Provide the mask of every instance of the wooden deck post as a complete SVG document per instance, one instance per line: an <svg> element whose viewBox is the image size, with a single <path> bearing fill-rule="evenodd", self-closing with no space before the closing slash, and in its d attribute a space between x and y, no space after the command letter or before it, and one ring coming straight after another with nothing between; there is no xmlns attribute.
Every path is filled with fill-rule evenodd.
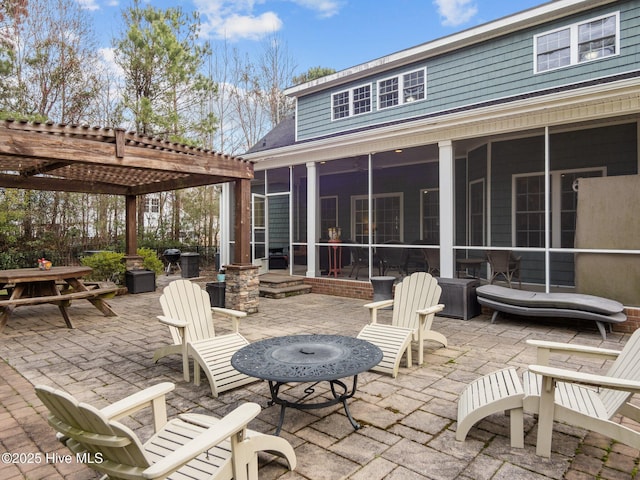
<svg viewBox="0 0 640 480"><path fill-rule="evenodd" d="M238 265L251 265L250 237L251 219L251 208L250 203L251 199L250 192L250 179L240 179L235 181L235 238L234 263Z"/></svg>

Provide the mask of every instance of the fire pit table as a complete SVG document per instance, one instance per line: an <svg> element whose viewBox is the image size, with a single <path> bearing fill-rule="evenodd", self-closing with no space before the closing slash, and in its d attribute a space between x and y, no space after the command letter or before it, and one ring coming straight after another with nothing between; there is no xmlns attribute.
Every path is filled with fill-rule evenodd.
<svg viewBox="0 0 640 480"><path fill-rule="evenodd" d="M242 373L268 381L271 395L270 405L277 404L281 406L279 422L276 431L276 436L281 432L286 406L304 410L324 408L342 402L346 415L356 431L360 426L351 415L346 401L356 393L358 374L368 370L379 363L383 356L382 351L370 342L352 337L333 335L294 335L272 338L256 342L242 348L232 356L231 363L233 367ZM314 384L304 389L305 395L300 400L292 402L279 397L281 386L292 382L308 382ZM328 381L332 397L325 401L305 403L304 400L315 392L314 386L324 381ZM348 377L353 377L351 388L341 380Z"/></svg>

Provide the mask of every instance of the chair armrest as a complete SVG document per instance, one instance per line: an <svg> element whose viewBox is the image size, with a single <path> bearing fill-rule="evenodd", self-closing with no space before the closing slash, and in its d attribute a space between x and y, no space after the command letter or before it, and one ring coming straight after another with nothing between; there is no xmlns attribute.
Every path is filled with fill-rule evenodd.
<svg viewBox="0 0 640 480"><path fill-rule="evenodd" d="M540 365L548 365L550 353L563 353L569 355L578 355L584 357L591 357L614 360L619 356L620 351L589 346L539 340L530 339L525 342L537 348L537 360Z"/></svg>
<svg viewBox="0 0 640 480"><path fill-rule="evenodd" d="M156 431L167 423L165 395L175 389L175 385L170 382L163 382L147 388L122 399L102 409L101 412L108 418L112 420L116 420L134 413L146 407L151 407L152 409Z"/></svg>
<svg viewBox="0 0 640 480"><path fill-rule="evenodd" d="M188 322L181 320L171 318L163 315L162 315L157 316L157 317L161 323L166 324L166 325L178 328L186 328L188 324Z"/></svg>
<svg viewBox="0 0 640 480"><path fill-rule="evenodd" d="M377 311L382 308L392 306L394 302L393 299L388 299L386 300L381 300L376 302L372 302L364 305L364 307L370 309L370 323L373 324L377 323Z"/></svg>
<svg viewBox="0 0 640 480"><path fill-rule="evenodd" d="M640 393L640 382L636 381L595 374L580 372L564 369L539 365L529 365L528 370L534 373L560 381L592 386L602 388L606 388L636 393Z"/></svg>
<svg viewBox="0 0 640 480"><path fill-rule="evenodd" d="M386 300L382 300L375 302L371 302L364 305L365 308L373 309L377 309L382 308L393 305L393 299L388 299Z"/></svg>
<svg viewBox="0 0 640 480"><path fill-rule="evenodd" d="M437 313L441 311L445 308L445 304L439 304L432 306L425 309L419 310L416 311L417 315L424 316Z"/></svg>
<svg viewBox="0 0 640 480"><path fill-rule="evenodd" d="M159 477L164 478L203 452L220 443L232 436L246 429L248 423L256 417L260 412L261 408L258 404L249 402L240 406L225 416L218 422L184 445L146 469L143 473L144 478L154 479Z"/></svg>
<svg viewBox="0 0 640 480"><path fill-rule="evenodd" d="M239 319L247 316L246 312L230 309L219 307L211 307L212 312L216 313L231 319L232 321L232 326L233 330L237 333L239 332Z"/></svg>

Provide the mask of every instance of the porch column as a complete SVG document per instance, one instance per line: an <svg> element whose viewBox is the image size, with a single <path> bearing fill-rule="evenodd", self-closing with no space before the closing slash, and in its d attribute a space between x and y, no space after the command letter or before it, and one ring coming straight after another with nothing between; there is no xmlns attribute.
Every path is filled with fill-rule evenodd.
<svg viewBox="0 0 640 480"><path fill-rule="evenodd" d="M439 142L439 187L440 197L439 201L440 231L440 273L442 278L453 278L455 266L455 253L453 249L454 231L454 180L453 176L454 158L453 142L451 140Z"/></svg>
<svg viewBox="0 0 640 480"><path fill-rule="evenodd" d="M316 163L312 162L306 163L307 173L307 266L306 277L315 277L318 265L315 244L318 238L317 231L318 213L318 179Z"/></svg>

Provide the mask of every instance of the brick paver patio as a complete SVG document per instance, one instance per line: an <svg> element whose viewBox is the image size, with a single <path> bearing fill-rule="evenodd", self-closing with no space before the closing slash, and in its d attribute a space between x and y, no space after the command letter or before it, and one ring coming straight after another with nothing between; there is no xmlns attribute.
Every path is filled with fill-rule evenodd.
<svg viewBox="0 0 640 480"><path fill-rule="evenodd" d="M552 459L543 459L535 455L536 422L533 416L525 414L525 449L511 449L508 436L508 416L495 415L474 426L465 442L455 442L457 397L467 383L481 375L509 365L522 369L535 360L535 351L524 343L528 337L621 349L628 336L613 332L604 342L593 325L567 324L511 318L492 325L486 315L467 321L437 317L434 328L447 336L449 348L429 343L424 367L402 368L397 379L371 372L360 375L358 393L350 402L351 413L365 427L355 432L339 406L310 411L287 410L282 434L295 448L299 466L291 473L277 460L265 456L261 461L260 478L328 480L333 479L511 479L635 479L640 452L583 430L555 424ZM105 318L87 302L75 302L69 310L76 328L68 331L55 306L24 307L15 311L0 339L0 453L13 455L0 461L0 477L4 480L57 478L90 479L99 477L86 467L63 461L69 452L55 440L53 431L44 420L45 410L33 392L33 385L43 383L57 386L99 407L161 380L176 382L176 390L169 395L169 416L186 411L223 415L242 402L255 401L265 408L249 427L272 434L278 421L279 407L267 407L268 385L260 381L213 398L205 378L199 387L183 382L180 356L166 357L155 364L151 361L154 349L169 342L169 332L154 318L159 313L158 292L121 296L110 301L119 317ZM354 336L369 319L362 300L312 294L278 300L260 299L260 312L242 321L241 332L251 341L278 335L310 333L334 333ZM150 433L145 415L127 422L143 438ZM604 365L591 363L581 367L586 371L599 371ZM223 334L229 326L219 322L215 327ZM178 276L158 278L160 285ZM570 367L576 365L569 357L565 360Z"/></svg>

